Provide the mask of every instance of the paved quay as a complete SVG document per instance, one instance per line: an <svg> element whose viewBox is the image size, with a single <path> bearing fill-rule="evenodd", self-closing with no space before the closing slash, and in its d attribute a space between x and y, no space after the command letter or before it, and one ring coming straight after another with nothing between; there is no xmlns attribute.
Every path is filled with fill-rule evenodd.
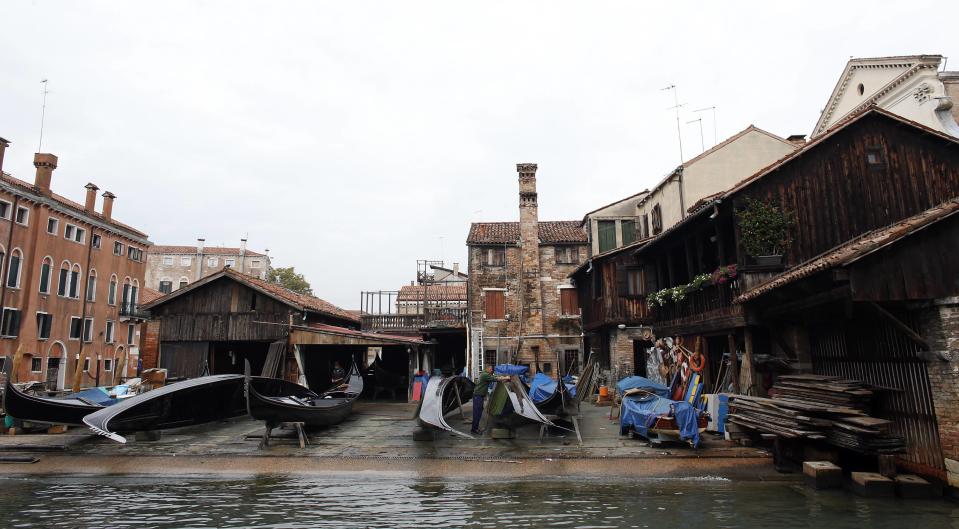
<svg viewBox="0 0 959 529"><path fill-rule="evenodd" d="M495 440L488 437L469 439L438 431L433 441L415 440L414 434L421 428L413 418L416 406L409 404L373 402L358 402L350 418L334 427L310 433L310 446L299 448L294 431L276 429L269 448L258 448L264 424L245 418L167 431L156 441L136 441L131 434L126 444L114 442L77 427L63 434L0 436L0 454L37 457L36 464L4 464L5 472L31 474L75 473L86 474L222 474L383 472L438 477L502 476L530 477L543 476L727 477L739 479L783 479L772 469L771 456L765 450L738 446L706 432L698 449L678 444L654 447L642 440L618 435L618 421L608 419L609 408L583 404L580 419L582 446L573 433L557 430L540 442L536 424L519 428L515 439ZM464 420L452 415L447 421L455 428L468 429L469 411Z"/></svg>

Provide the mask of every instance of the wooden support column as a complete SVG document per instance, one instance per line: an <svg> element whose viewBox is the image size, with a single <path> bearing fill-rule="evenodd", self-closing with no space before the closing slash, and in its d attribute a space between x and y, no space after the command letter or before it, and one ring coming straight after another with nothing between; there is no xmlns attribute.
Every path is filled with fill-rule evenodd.
<svg viewBox="0 0 959 529"><path fill-rule="evenodd" d="M739 372L737 352L736 339L734 334L731 333L727 335L728 346L730 355L730 379L732 382L733 388L733 392L737 394L741 393L739 381Z"/></svg>
<svg viewBox="0 0 959 529"><path fill-rule="evenodd" d="M696 274L697 267L694 262L693 249L693 242L691 239L687 238L684 244L688 278L689 281L692 281L692 279Z"/></svg>
<svg viewBox="0 0 959 529"><path fill-rule="evenodd" d="M740 389L743 394L759 396L754 386L756 382L755 371L752 364L753 344L752 333L749 327L744 327L744 353L740 377Z"/></svg>

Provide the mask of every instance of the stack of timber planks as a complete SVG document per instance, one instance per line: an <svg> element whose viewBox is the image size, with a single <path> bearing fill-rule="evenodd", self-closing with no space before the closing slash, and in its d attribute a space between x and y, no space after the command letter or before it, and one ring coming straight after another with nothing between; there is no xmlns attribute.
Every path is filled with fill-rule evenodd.
<svg viewBox="0 0 959 529"><path fill-rule="evenodd" d="M781 377L775 388L775 398L767 398L738 395L730 396L730 413L728 421L761 434L788 439L821 440L833 445L868 454L885 454L899 452L904 449L903 440L889 433L890 421L868 416L874 393L863 382L837 377L811 375L790 375Z"/></svg>

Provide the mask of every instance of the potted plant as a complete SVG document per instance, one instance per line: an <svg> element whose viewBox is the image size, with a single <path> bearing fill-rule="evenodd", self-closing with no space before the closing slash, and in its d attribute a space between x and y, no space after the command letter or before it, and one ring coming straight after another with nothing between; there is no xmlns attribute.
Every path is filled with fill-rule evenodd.
<svg viewBox="0 0 959 529"><path fill-rule="evenodd" d="M742 244L746 254L751 257L756 265L765 266L783 265L783 256L791 241L789 232L795 221L793 212L785 211L767 202L747 197L742 207L736 210L736 216L739 224Z"/></svg>

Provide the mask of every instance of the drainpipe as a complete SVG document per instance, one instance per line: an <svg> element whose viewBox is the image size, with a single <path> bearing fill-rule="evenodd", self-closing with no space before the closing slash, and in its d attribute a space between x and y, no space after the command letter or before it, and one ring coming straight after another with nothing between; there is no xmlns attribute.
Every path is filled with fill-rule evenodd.
<svg viewBox="0 0 959 529"><path fill-rule="evenodd" d="M80 367L83 360L83 351L85 340L85 323L87 311L87 303L89 286L90 267L92 259L92 242L95 229L91 224L87 247L86 267L87 273L87 280L84 281L81 276L79 279L85 284L82 292L81 331L80 343L77 357L78 367L75 373L75 379L72 388L74 392L78 392L82 384L83 373ZM97 358L97 369L96 382L99 383L99 358ZM91 324L91 335L94 331L93 327Z"/></svg>
<svg viewBox="0 0 959 529"><path fill-rule="evenodd" d="M679 192L679 196L681 212L681 219L686 218L687 213L685 203L685 196L684 181L683 176L684 168L681 164L676 170L678 177Z"/></svg>

